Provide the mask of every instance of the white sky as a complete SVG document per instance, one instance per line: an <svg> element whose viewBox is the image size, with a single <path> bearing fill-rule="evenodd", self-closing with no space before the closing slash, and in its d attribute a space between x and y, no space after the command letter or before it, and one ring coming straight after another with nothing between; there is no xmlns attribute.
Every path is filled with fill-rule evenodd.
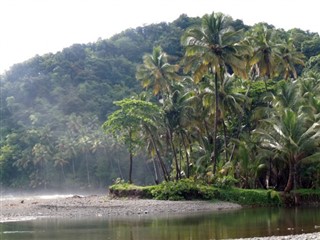
<svg viewBox="0 0 320 240"><path fill-rule="evenodd" d="M85 43L94 42L100 38L107 38L128 28L133 28L147 24L163 22L171 22L184 13L191 17L197 16L202 17L205 13L220 12L229 15L235 19L242 19L248 26L260 22L265 22L286 30L296 27L301 29L320 33L320 25L319 0L196 0L68 0L0 0L0 74L15 63L24 61L38 54L40 55L51 52L55 53L75 43Z"/></svg>

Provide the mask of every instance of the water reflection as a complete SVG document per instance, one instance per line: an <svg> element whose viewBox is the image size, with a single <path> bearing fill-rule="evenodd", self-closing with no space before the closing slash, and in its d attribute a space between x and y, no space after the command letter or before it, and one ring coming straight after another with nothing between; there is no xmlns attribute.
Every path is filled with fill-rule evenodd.
<svg viewBox="0 0 320 240"><path fill-rule="evenodd" d="M244 209L233 211L213 213L204 213L185 216L170 216L154 217L145 215L127 218L87 219L68 220L64 219L51 219L22 222L13 222L0 224L1 229L1 239L15 240L28 239L39 239L43 240L50 239L76 239L81 240L88 239L93 240L97 239L102 240L112 239L121 240L139 240L143 239L164 240L172 240L219 239L261 236L280 235L297 234L316 231L315 226L320 224L320 210L316 208L282 209L284 208L257 208L255 209Z"/></svg>

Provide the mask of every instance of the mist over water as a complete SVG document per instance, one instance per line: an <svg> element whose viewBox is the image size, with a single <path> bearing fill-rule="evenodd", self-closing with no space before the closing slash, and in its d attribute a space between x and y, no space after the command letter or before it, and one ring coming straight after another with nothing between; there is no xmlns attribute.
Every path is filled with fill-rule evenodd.
<svg viewBox="0 0 320 240"><path fill-rule="evenodd" d="M22 199L24 200L41 199L53 199L66 198L74 196L76 194L51 194L47 195L45 194L41 195L35 194L37 195L25 194L16 194L18 195L13 194L9 194L7 195L3 195L0 197L0 201L11 200L18 200Z"/></svg>
<svg viewBox="0 0 320 240"><path fill-rule="evenodd" d="M10 200L14 201L15 200L29 200L38 199L49 200L65 198L76 196L82 197L94 195L107 195L108 193L107 188L103 190L101 189L97 189L88 191L73 189L67 190L61 191L63 190L57 191L44 191L46 190L40 191L28 191L20 190L22 191L12 190L8 189L4 190L1 189L0 194L0 201Z"/></svg>

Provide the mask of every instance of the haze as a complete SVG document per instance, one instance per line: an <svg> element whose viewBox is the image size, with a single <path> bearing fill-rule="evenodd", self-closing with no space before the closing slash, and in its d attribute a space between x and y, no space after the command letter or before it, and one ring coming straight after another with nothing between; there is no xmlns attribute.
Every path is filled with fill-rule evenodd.
<svg viewBox="0 0 320 240"><path fill-rule="evenodd" d="M128 28L133 28L147 24L163 22L171 22L184 13L191 17L202 16L213 11L222 12L234 18L243 20L245 24L252 25L259 22L265 22L286 30L296 27L306 31L320 32L320 16L317 11L317 0L300 1L296 0L271 0L267 1L251 0L200 0L196 1L188 0L164 0L160 1L150 0L48 0L0 0L0 7L1 11L0 18L1 27L0 50L0 73L2 73L15 63L24 61L38 54L40 55L51 52L55 53L75 43L85 43L94 42L101 38L107 38Z"/></svg>

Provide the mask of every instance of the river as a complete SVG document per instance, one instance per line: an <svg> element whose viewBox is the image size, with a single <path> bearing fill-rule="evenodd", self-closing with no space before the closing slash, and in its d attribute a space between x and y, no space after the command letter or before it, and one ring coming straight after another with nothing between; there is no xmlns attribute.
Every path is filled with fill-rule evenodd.
<svg viewBox="0 0 320 240"><path fill-rule="evenodd" d="M81 240L129 240L199 240L222 239L246 237L256 237L278 235L285 235L306 233L320 231L320 209L315 207L310 208L296 208L292 209L282 208L248 208L237 210L208 213L154 217L145 215L132 217L120 218L113 217L109 218L79 219L40 219L27 221L13 222L0 223L0 240L47 240L51 239L68 240L72 239Z"/></svg>

